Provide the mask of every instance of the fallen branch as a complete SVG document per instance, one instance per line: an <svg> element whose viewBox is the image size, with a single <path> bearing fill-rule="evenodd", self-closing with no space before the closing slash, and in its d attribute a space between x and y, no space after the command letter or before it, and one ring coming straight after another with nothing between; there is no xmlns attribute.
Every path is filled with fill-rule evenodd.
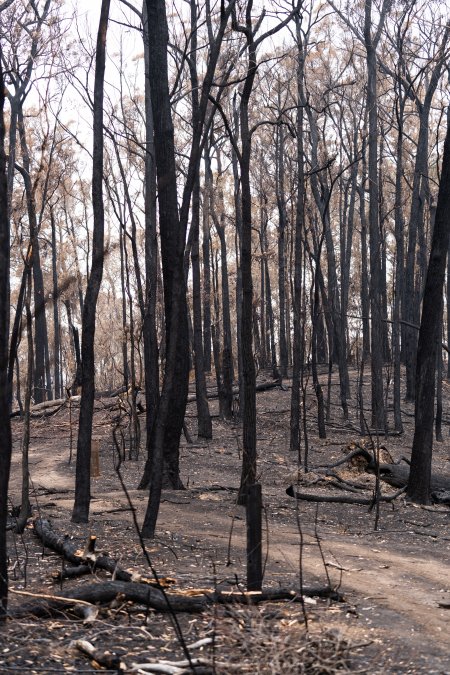
<svg viewBox="0 0 450 675"><path fill-rule="evenodd" d="M247 592L241 591L221 591L210 593L206 591L208 602L224 604L233 603L254 605L265 602L285 600L293 602L301 602L302 596L324 598L339 601L343 601L343 597L339 592L327 585L323 586L305 586L300 590L282 588L278 589L267 589L260 591L251 591Z"/></svg>
<svg viewBox="0 0 450 675"><path fill-rule="evenodd" d="M117 561L105 554L95 554L92 552L84 552L80 555L78 550L78 546L70 541L67 535L63 537L54 532L49 521L44 519L36 519L33 524L35 533L42 541L44 545L62 555L72 564L78 565L87 563L90 566L92 574L95 570L101 569L110 572L116 580L127 582L134 581L144 581L150 585L158 587L157 583L146 578L142 579L137 575L123 569L119 566Z"/></svg>

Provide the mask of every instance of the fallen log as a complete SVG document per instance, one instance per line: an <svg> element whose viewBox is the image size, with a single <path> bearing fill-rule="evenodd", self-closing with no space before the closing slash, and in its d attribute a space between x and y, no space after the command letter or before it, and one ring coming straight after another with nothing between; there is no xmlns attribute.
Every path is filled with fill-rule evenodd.
<svg viewBox="0 0 450 675"><path fill-rule="evenodd" d="M277 380L257 383L255 389L256 393L261 393L273 389L279 388L284 391L288 390L283 384L281 379ZM217 390L207 391L207 399L214 399L219 398L219 394ZM196 394L189 394L187 400L188 403L195 402L196 400ZM239 394L239 387L235 386L232 390L234 396Z"/></svg>
<svg viewBox="0 0 450 675"><path fill-rule="evenodd" d="M393 487L406 489L409 478L409 458L403 457L396 463L380 463L378 467L379 475L380 479ZM450 504L450 475L446 474L436 474L434 472L431 476L430 489L433 502L441 504ZM371 453L366 448L358 447L343 458L333 464L326 466L322 465L314 468L314 471L325 471L329 476L329 470L349 461L359 456L363 458L367 463L365 471L372 474L377 474L377 466ZM338 500L333 500L343 503L359 503L354 501L346 501L342 498ZM322 499L319 501L334 501L330 499ZM407 465L401 463L403 460Z"/></svg>
<svg viewBox="0 0 450 675"><path fill-rule="evenodd" d="M182 594L168 593L147 584L119 581L106 581L108 582L86 584L79 588L60 592L54 597L48 596L31 603L26 603L18 608L11 611L11 616L17 617L26 615L41 616L50 616L67 610L71 603L76 606L80 601L94 605L107 605L119 598L123 602L129 601L149 607L161 612L181 612L196 613L204 610L207 602L204 598L190 597Z"/></svg>
<svg viewBox="0 0 450 675"><path fill-rule="evenodd" d="M72 604L75 607L81 603L85 605L107 605L117 600L122 603L129 602L137 603L161 612L175 612L198 613L203 611L213 604L240 604L251 605L263 602L285 600L291 602L301 602L302 597L317 597L340 601L344 598L338 591L327 586L317 586L305 587L300 590L286 589L269 589L257 592L231 591L216 591L208 589L200 589L177 593L164 591L142 583L115 581L106 582L86 584L79 588L60 592L57 596L44 596L11 610L10 615L16 618L26 616L44 617L68 611Z"/></svg>
<svg viewBox="0 0 450 675"><path fill-rule="evenodd" d="M372 497L368 498L364 497L354 497L342 495L321 495L296 491L295 490L293 484L286 489L286 494L295 499L305 501L329 503L340 503L356 505L362 505L373 506L376 502L376 498ZM381 495L377 498L381 502L391 502L406 491L406 487L404 487L392 495L388 496Z"/></svg>
<svg viewBox="0 0 450 675"><path fill-rule="evenodd" d="M380 464L379 470L380 472L380 478L394 487L406 487L409 479L409 466L393 464ZM432 493L441 490L450 491L450 475L433 473L431 476L431 480L430 484ZM374 470L371 466L368 471L374 472Z"/></svg>
<svg viewBox="0 0 450 675"><path fill-rule="evenodd" d="M81 396L74 396L70 398L63 398L46 401L35 405L31 406L30 410L30 414L34 417L39 415L43 412L50 411L50 414L54 414L58 410L52 410L56 408L59 409L69 402L74 403L79 403ZM10 413L11 418L19 416L21 414L20 410L16 410Z"/></svg>

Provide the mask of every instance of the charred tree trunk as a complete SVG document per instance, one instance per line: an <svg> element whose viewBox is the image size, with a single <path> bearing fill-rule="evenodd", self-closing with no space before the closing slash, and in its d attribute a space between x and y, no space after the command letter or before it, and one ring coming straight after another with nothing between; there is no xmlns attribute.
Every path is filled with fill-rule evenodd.
<svg viewBox="0 0 450 675"><path fill-rule="evenodd" d="M286 294L285 290L286 276L286 251L285 241L286 237L287 217L285 190L284 149L284 129L281 125L277 131L277 150L276 157L277 161L276 174L276 193L279 219L278 228L278 285L279 307L279 335L280 371L282 377L287 377L288 353L286 335Z"/></svg>
<svg viewBox="0 0 450 675"><path fill-rule="evenodd" d="M60 357L61 347L59 309L59 297L58 283L57 260L56 231L56 227L54 211L51 206L50 211L52 246L52 274L53 290L52 294L53 310L53 326L54 330L53 345L54 369L54 394L56 399L61 398L63 394L62 382L60 376L61 361Z"/></svg>
<svg viewBox="0 0 450 675"><path fill-rule="evenodd" d="M450 345L450 240L449 244L447 256L447 300L446 304L447 308L447 344ZM447 379L450 379L450 353L447 353Z"/></svg>
<svg viewBox="0 0 450 675"><path fill-rule="evenodd" d="M401 411L401 369L400 328L401 304L404 294L403 288L404 284L404 228L403 205L403 191L402 187L403 175L403 131L405 100L400 86L397 91L396 108L396 113L398 130L396 150L397 161L396 170L394 215L395 219L395 236L396 246L395 279L393 307L392 350L393 370L394 368L393 385L394 425L396 432L403 432L403 427Z"/></svg>
<svg viewBox="0 0 450 675"><path fill-rule="evenodd" d="M53 395L46 385L50 378L48 357L48 339L45 304L43 274L40 259L40 249L35 196L30 177L30 159L25 132L22 109L19 107L18 125L23 166L21 173L24 181L30 230L30 240L32 248L32 260L35 322L35 348L34 383L33 398L36 403L43 402L46 398L51 399Z"/></svg>
<svg viewBox="0 0 450 675"><path fill-rule="evenodd" d="M10 418L10 384L8 378L8 352L9 330L10 300L10 233L8 213L8 195L6 169L5 138L4 108L5 96L5 88L2 65L3 57L0 43L0 622L6 619L8 598L8 561L6 539L6 523L8 508L8 488L10 471L12 444Z"/></svg>
<svg viewBox="0 0 450 675"><path fill-rule="evenodd" d="M431 465L432 461L436 363L437 353L441 343L440 327L443 308L443 289L450 234L450 113L447 115L447 133L445 142L437 206L424 294L423 307L419 335L417 359L415 412L415 430L412 451L410 472L407 491L407 497L415 503L426 504L430 502Z"/></svg>
<svg viewBox="0 0 450 675"><path fill-rule="evenodd" d="M104 245L103 162L103 93L107 32L110 0L102 0L100 19L97 39L95 81L94 88L93 157L92 199L94 216L92 251L92 263L85 296L82 321L82 391L80 405L79 428L77 448L75 499L72 515L72 522L88 522L90 503L90 464L95 385L95 371L94 344L97 300L103 275Z"/></svg>
<svg viewBox="0 0 450 675"><path fill-rule="evenodd" d="M209 373L211 370L211 351L212 347L211 328L211 275L210 252L210 215L211 193L212 187L210 179L210 171L205 170L205 180L203 194L202 229L202 251L203 273L203 342L204 370ZM209 160L208 146L205 147L205 168Z"/></svg>
<svg viewBox="0 0 450 675"><path fill-rule="evenodd" d="M415 156L415 162L408 235L408 245L406 259L405 279L404 312L403 318L407 323L419 324L420 306L422 291L422 281L424 277L426 261L424 224L425 218L425 206L429 193L428 179L429 118L434 94L438 86L443 66L447 57L447 44L450 32L450 26L447 25L443 36L442 43L436 56L434 67L429 77L423 102L411 88L410 83L405 83L406 90L405 95L412 97L415 102L419 119L419 131ZM417 344L417 332L405 324L405 356L407 380L406 398L411 401L415 399Z"/></svg>
<svg viewBox="0 0 450 675"><path fill-rule="evenodd" d="M222 8L217 35L211 46L210 57L201 90L198 119L193 131L190 157L180 213L178 214L174 133L171 113L168 76L167 48L169 39L165 4L163 0L146 0L149 37L149 77L152 99L155 151L158 186L159 214L164 291L166 338L166 360L163 386L152 434L152 463L150 496L142 529L143 536L154 537L163 483L175 489L183 489L179 474L179 446L187 400L189 369L189 342L184 259L186 234L192 193L198 173L202 147L203 130L208 102L221 44L232 6ZM162 472L164 457L164 477Z"/></svg>
<svg viewBox="0 0 450 675"><path fill-rule="evenodd" d="M379 430L384 430L386 425L384 402L383 381L383 354L382 297L381 244L379 220L378 148L378 125L376 49L385 12L388 4L385 0L383 4L382 17L376 33L376 38L372 34L372 0L367 0L365 6L364 39L366 52L367 74L367 105L369 124L368 155L369 211L370 290L371 327L371 340L372 426Z"/></svg>
<svg viewBox="0 0 450 675"><path fill-rule="evenodd" d="M191 219L192 237L191 257L192 267L193 336L196 395L198 430L198 436L207 439L212 438L212 424L207 397L206 382L204 366L205 361L203 347L202 320L201 292L200 254L199 247L200 225L200 180L197 173L193 187ZM199 123L199 83L197 70L198 26L197 5L195 0L190 0L191 26L191 52L189 64L192 92L191 96L192 102L192 124L196 127Z"/></svg>
<svg viewBox="0 0 450 675"><path fill-rule="evenodd" d="M304 166L303 131L303 107L299 106L297 110L296 127L297 144L296 153L297 175L296 208L294 239L294 280L292 293L293 307L293 365L290 422L290 450L297 453L300 462L301 459L301 425L300 414L301 392L301 377L303 366L304 353L303 346L304 316L302 310L302 254L304 231L304 197L305 189ZM296 16L297 65L296 72L296 80L297 94L299 101L303 99L303 85L305 54L301 31L300 18Z"/></svg>
<svg viewBox="0 0 450 675"><path fill-rule="evenodd" d="M156 171L154 138L153 134L154 128L150 84L149 44L147 10L145 0L143 4L143 30L145 81L145 120L146 130L145 153L145 191L144 198L145 220L145 295L143 325L144 357L146 412L146 453L148 465L151 466L152 458L151 440L152 428L154 422L159 401L159 354L157 332L157 315L156 311L157 295L158 263L158 249L156 221Z"/></svg>
<svg viewBox="0 0 450 675"><path fill-rule="evenodd" d="M22 461L21 465L22 473L21 502L20 511L16 526L16 532L22 533L25 528L27 520L31 512L29 489L30 484L29 463L30 431L30 413L33 384L33 347L32 324L31 301L31 270L28 270L27 279L27 288L25 301L27 339L27 365L26 386L24 406L23 432L22 439Z"/></svg>
<svg viewBox="0 0 450 675"><path fill-rule="evenodd" d="M370 323L369 318L370 314L369 287L368 262L367 249L367 219L365 205L365 193L363 183L358 189L360 204L360 214L361 230L360 234L361 270L361 287L360 291L361 297L362 327L362 358L364 361L368 360L370 353ZM365 178L365 171L363 171L363 178Z"/></svg>
<svg viewBox="0 0 450 675"><path fill-rule="evenodd" d="M227 255L227 246L225 234L225 211L223 191L219 186L218 193L218 206L219 216L215 212L216 208L212 194L211 213L213 220L220 242L221 264L221 286L222 308L223 343L222 348L222 390L220 398L220 411L222 416L226 419L232 419L232 408L233 396L232 391L234 375L232 347L230 304L229 281ZM220 151L218 150L217 154L218 170L218 174L221 175L221 166Z"/></svg>

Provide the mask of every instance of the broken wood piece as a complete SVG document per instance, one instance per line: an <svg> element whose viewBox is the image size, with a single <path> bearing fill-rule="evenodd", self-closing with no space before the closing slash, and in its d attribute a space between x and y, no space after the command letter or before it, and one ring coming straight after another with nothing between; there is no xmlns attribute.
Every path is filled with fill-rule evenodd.
<svg viewBox="0 0 450 675"><path fill-rule="evenodd" d="M70 644L72 646L80 651L94 661L99 666L110 670L125 671L126 666L117 655L108 651L103 651L95 648L91 643L86 640L79 639Z"/></svg>
<svg viewBox="0 0 450 675"><path fill-rule="evenodd" d="M78 578L78 577L93 573L93 568L91 565L87 565L79 564L81 565L66 567L61 570L54 570L51 575L53 580L57 582L68 579Z"/></svg>
<svg viewBox="0 0 450 675"><path fill-rule="evenodd" d="M194 659L180 661L176 662L163 660L158 662L140 663L142 664L133 663L129 672L162 673L168 675L186 675L194 672L199 674L204 673L213 673L215 670L210 662L199 658L192 658Z"/></svg>

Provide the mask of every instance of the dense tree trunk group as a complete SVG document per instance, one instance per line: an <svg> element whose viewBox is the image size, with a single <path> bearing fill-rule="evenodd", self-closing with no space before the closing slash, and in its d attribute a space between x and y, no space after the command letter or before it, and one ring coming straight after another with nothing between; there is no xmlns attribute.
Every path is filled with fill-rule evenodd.
<svg viewBox="0 0 450 675"><path fill-rule="evenodd" d="M130 405L129 458L137 458L141 447L136 392L145 389L145 467L139 487L150 491L142 534L154 537L162 488L182 489L180 450L191 372L195 388L198 437L213 437L207 383L215 377L221 419L242 426L241 505L257 479L257 376L289 381L291 396L289 448L307 470L309 445L306 412L309 396L315 397L319 438L326 438L332 400L333 373L337 373L341 416L346 424L355 398L362 433L403 432L402 400L415 400L415 434L408 496L415 501L428 502L436 399L436 440L442 440L442 379L450 376L449 340L450 330L450 244L448 240L449 140L443 137L450 96L445 74L450 28L433 18L438 2L372 3L352 8L331 0L326 8L301 0L285 11L260 10L253 1L224 0L201 7L193 0L179 13L170 14L165 0L144 0L142 7L124 1L134 58L110 54L105 41L109 22L120 32L124 27L107 0L101 3L97 44L76 57L68 47L65 10L49 0L26 4L14 0L0 6L1 79L0 178L0 539L2 557L11 443L9 416L18 407L29 432L29 406L81 392L73 521L85 523L89 519L91 446L95 391L121 389ZM76 131L64 103L66 90L78 100L82 116L92 120L93 153L85 148L84 132ZM6 610L6 560L0 557L0 614ZM364 381L370 382L370 417L366 413L362 399ZM24 515L28 477L26 432L24 436ZM348 373L351 365L357 370L357 399ZM40 111L32 108L32 89L41 102ZM92 164L92 180L86 180L85 158Z"/></svg>

